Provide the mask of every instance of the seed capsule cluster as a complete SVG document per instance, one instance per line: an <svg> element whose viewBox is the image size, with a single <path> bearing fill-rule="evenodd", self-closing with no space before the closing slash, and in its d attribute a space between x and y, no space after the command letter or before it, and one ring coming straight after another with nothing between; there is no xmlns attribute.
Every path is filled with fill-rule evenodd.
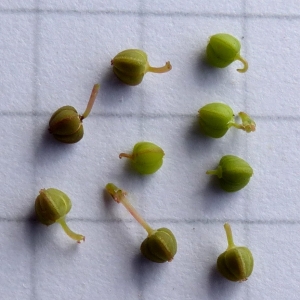
<svg viewBox="0 0 300 300"><path fill-rule="evenodd" d="M143 219L131 204L127 197L127 193L112 183L108 183L104 189L117 203L121 203L147 232L147 236L141 244L140 251L149 260L158 263L171 262L177 252L177 242L175 236L171 230L165 227L154 229ZM235 121L235 116L233 110L228 104L214 102L205 105L198 110L198 118L201 132L206 136L217 139L223 137L231 127L242 130L249 133L255 131L256 125L250 116L243 112L238 113L241 123ZM35 201L35 209L38 220L43 224L48 226L58 222L69 237L79 242L86 240L84 236L73 232L67 225L65 219L72 206L70 198L63 192L55 188L41 189ZM79 142L83 137L84 133L82 121L89 115L97 96L100 86L99 84L95 84L91 93L90 99L84 113L80 116L74 107L69 105L60 108L54 112L49 121L49 131L57 141L70 144ZM161 67L156 68L149 65L147 55L144 51L137 49L128 49L117 54L111 61L112 69L117 78L125 84L133 86L140 84L147 72L164 73L172 69L170 62ZM248 248L234 246L230 225L226 223L225 227L228 243L228 249L217 258L217 268L224 277L232 281L245 281L252 272L254 264L252 254ZM208 170L205 174L217 176L221 188L227 192L235 192L240 190L248 184L253 173L251 166L243 159L233 155L224 155L215 170ZM241 46L238 40L231 35L222 33L211 37L206 49L207 61L212 67L224 68L239 59L245 66L238 72L247 72L248 63L240 55ZM162 166L165 153L162 148L151 142L143 141L135 144L130 153L120 153L118 158L128 158L134 170L143 175L148 175L157 172Z"/></svg>

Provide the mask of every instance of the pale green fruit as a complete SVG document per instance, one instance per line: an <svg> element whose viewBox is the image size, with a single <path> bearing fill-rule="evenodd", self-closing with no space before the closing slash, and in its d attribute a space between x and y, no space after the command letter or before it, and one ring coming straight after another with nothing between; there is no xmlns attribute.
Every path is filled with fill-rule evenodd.
<svg viewBox="0 0 300 300"><path fill-rule="evenodd" d="M231 35L224 33L219 33L211 36L206 50L207 60L209 64L215 67L222 68L226 67L236 60L240 60L244 65L244 69L237 69L237 71L242 72L246 72L248 68L248 63L241 57L240 52L241 47L240 43L236 38Z"/></svg>
<svg viewBox="0 0 300 300"><path fill-rule="evenodd" d="M204 106L198 110L198 114L200 127L202 133L210 137L215 138L220 138L224 136L227 132L230 127L234 127L243 130L248 133L256 130L256 124L246 113L242 112L238 114L242 120L242 124L235 123L234 115L233 111L227 104L215 102L216 103L210 103Z"/></svg>
<svg viewBox="0 0 300 300"><path fill-rule="evenodd" d="M164 73L170 71L172 67L169 61L164 67L156 68L150 66L148 62L147 54L143 51L138 49L129 49L121 52L116 55L111 61L111 65L113 65L113 71L118 78L124 83L133 86L137 85L141 83L145 74L148 72L160 73Z"/></svg>
<svg viewBox="0 0 300 300"><path fill-rule="evenodd" d="M163 163L164 151L158 146L150 142L140 142L135 145L133 149L132 154L120 153L119 158L125 157L131 159L132 164L135 169L141 174L151 174L157 171L161 167Z"/></svg>
<svg viewBox="0 0 300 300"><path fill-rule="evenodd" d="M234 114L232 110L228 105L221 103L211 103L204 106L198 111L199 115L200 128L203 134L215 138L219 138L225 135L230 127L230 122L234 122Z"/></svg>
<svg viewBox="0 0 300 300"><path fill-rule="evenodd" d="M43 224L48 226L54 223L59 219L66 216L66 214L71 210L72 204L70 198L63 192L57 189L53 188L45 189L40 190L39 194L36 199L35 205L35 209L38 220Z"/></svg>
<svg viewBox="0 0 300 300"><path fill-rule="evenodd" d="M213 175L217 175L219 179L220 185L222 189L228 192L234 192L239 190L245 187L249 183L250 179L253 174L253 170L248 163L244 160L236 156L231 155L227 155L222 157L216 170L208 170L205 174Z"/></svg>
<svg viewBox="0 0 300 300"><path fill-rule="evenodd" d="M57 189L53 188L47 189L41 189L35 201L35 210L37 218L42 224L49 226L56 222L60 224L63 228L67 235L78 242L86 240L84 236L77 234L70 230L65 221L65 218L72 206L70 198L63 192Z"/></svg>

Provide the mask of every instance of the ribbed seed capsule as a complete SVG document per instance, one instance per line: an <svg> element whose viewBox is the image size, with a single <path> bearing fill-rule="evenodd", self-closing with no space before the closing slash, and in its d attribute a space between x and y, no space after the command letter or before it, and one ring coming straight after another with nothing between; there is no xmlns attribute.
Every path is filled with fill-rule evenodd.
<svg viewBox="0 0 300 300"><path fill-rule="evenodd" d="M176 239L172 232L166 228L160 228L156 230L145 239L141 245L141 251L144 256L148 259L154 262L161 263L172 260L177 250L177 246Z"/></svg>
<svg viewBox="0 0 300 300"><path fill-rule="evenodd" d="M228 242L228 246L227 250L220 255L217 260L217 267L220 273L227 279L231 281L239 281L241 282L246 280L252 273L254 265L254 260L251 251L246 247L239 247L234 244L230 225L226 222L224 226L226 233Z"/></svg>
<svg viewBox="0 0 300 300"><path fill-rule="evenodd" d="M149 66L147 55L144 51L137 49L129 49L121 52L116 55L111 61L111 65L113 65L113 71L118 78L124 83L132 86L140 84L142 81L144 76L147 72L160 73L164 73L170 71L172 68L170 62L167 62L165 66L157 68Z"/></svg>
<svg viewBox="0 0 300 300"><path fill-rule="evenodd" d="M137 171L141 174L150 174L154 173L159 170L163 163L164 151L158 146L152 143L148 142L140 142L135 145L131 154L122 153L118 154L120 159L125 157L130 159L133 167Z"/></svg>
<svg viewBox="0 0 300 300"><path fill-rule="evenodd" d="M237 60L241 61L245 66L241 69L236 70L242 73L246 72L248 68L248 64L246 60L240 55L240 50L241 46L239 41L231 35L224 33L219 33L211 36L206 50L207 60L209 64L215 67L222 68L226 67L232 63L233 61Z"/></svg>
<svg viewBox="0 0 300 300"><path fill-rule="evenodd" d="M87 107L83 115L79 115L75 108L71 106L64 106L54 112L54 113L50 119L49 124L49 131L54 137L57 140L64 143L75 143L81 140L83 136L84 132L82 122L82 120L88 116L91 110L99 90L100 87L97 83L93 88Z"/></svg>
<svg viewBox="0 0 300 300"><path fill-rule="evenodd" d="M214 175L218 176L221 188L228 192L234 192L239 190L246 186L249 182L251 177L253 174L253 170L248 163L244 160L236 156L231 155L227 155L222 157L216 170L209 170L205 173L209 175Z"/></svg>
<svg viewBox="0 0 300 300"><path fill-rule="evenodd" d="M59 141L66 143L75 143L82 139L84 132L81 118L74 107L70 106L63 106L54 113L51 118L49 122L49 132L53 134L54 138Z"/></svg>
<svg viewBox="0 0 300 300"><path fill-rule="evenodd" d="M47 189L41 189L35 201L35 210L37 218L41 223L48 226L54 223L59 223L65 231L67 235L78 242L84 241L85 239L84 235L77 234L70 230L65 221L65 218L72 206L70 198L63 192L57 189L53 188Z"/></svg>
<svg viewBox="0 0 300 300"><path fill-rule="evenodd" d="M242 112L238 114L242 120L241 124L235 122L233 110L226 104L222 103L214 102L216 103L210 103L206 105L199 109L198 114L199 121L201 132L206 135L213 138L220 138L224 136L227 132L229 128L234 127L245 131L249 133L255 131L256 127L255 123L246 113Z"/></svg>
<svg viewBox="0 0 300 300"><path fill-rule="evenodd" d="M122 203L125 207L131 214L142 226L148 233L148 237L142 242L140 250L143 255L148 259L154 262L161 263L168 261L172 261L177 251L177 242L175 237L169 229L165 228L160 228L156 230L151 228L148 224L139 214L126 198L126 192L120 189L113 184L108 182L105 189L113 198L117 203Z"/></svg>

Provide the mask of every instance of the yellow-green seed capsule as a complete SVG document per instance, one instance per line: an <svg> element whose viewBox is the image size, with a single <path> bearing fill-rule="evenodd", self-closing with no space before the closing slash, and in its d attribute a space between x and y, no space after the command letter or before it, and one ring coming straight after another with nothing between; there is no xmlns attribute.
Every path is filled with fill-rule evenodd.
<svg viewBox="0 0 300 300"><path fill-rule="evenodd" d="M169 262L172 261L177 251L177 242L175 237L173 233L167 228L160 228L156 230L150 227L146 221L142 218L132 205L131 205L126 196L127 193L111 183L108 183L105 189L113 198L117 203L122 203L125 207L131 214L141 225L147 232L148 234L147 238L143 241L140 248L141 252L145 257L151 261L159 263Z"/></svg>
<svg viewBox="0 0 300 300"><path fill-rule="evenodd" d="M248 64L246 60L240 55L240 50L241 46L239 41L231 35L223 33L219 33L211 36L206 50L207 60L210 65L220 68L224 68L231 64L233 61L237 60L241 61L245 66L241 69L236 70L242 73L246 72L248 68Z"/></svg>
<svg viewBox="0 0 300 300"><path fill-rule="evenodd" d="M113 65L113 71L118 78L124 83L132 86L140 84L142 81L144 76L147 72L160 73L164 73L170 71L172 67L169 61L164 67L155 68L150 66L148 62L147 55L144 51L137 49L128 49L117 54L111 61L111 65Z"/></svg>
<svg viewBox="0 0 300 300"><path fill-rule="evenodd" d="M249 183L250 179L253 174L253 170L248 163L244 160L236 156L231 155L227 155L222 157L216 170L207 170L206 174L218 176L221 188L228 192L234 192L239 190L245 187Z"/></svg>
<svg viewBox="0 0 300 300"><path fill-rule="evenodd" d="M231 126L245 131L249 133L250 132L255 131L256 127L255 123L246 113L242 112L238 114L242 120L242 124L235 123L234 115L233 111L227 104L221 103L210 103L204 106L198 110L198 114L200 127L202 133L210 137L217 138L223 137Z"/></svg>
<svg viewBox="0 0 300 300"><path fill-rule="evenodd" d="M220 273L227 279L231 281L239 281L241 282L246 280L251 274L253 270L254 264L254 260L251 251L246 247L236 246L233 241L232 233L230 225L226 222L224 226L226 233L228 242L228 246L227 250L218 257L217 262L217 267Z"/></svg>
<svg viewBox="0 0 300 300"><path fill-rule="evenodd" d="M148 259L154 262L161 263L172 260L174 256L177 251L177 244L176 239L172 232L167 228L159 228L152 233L145 239L141 245L141 251L144 256Z"/></svg>
<svg viewBox="0 0 300 300"><path fill-rule="evenodd" d="M85 237L83 235L77 234L70 230L65 221L65 218L72 206L70 198L63 192L57 189L53 188L45 189L40 190L39 194L36 199L35 204L35 210L37 218L41 223L48 226L54 223L59 223L62 227L68 236L80 243L80 242L85 240Z"/></svg>
<svg viewBox="0 0 300 300"><path fill-rule="evenodd" d="M91 110L97 95L100 87L99 84L95 84L93 89L86 109L83 115L79 115L75 108L71 106L64 106L54 112L54 113L50 119L49 124L49 131L54 137L57 140L64 143L75 143L81 140L83 136L84 132L82 122L82 120L88 116Z"/></svg>
<svg viewBox="0 0 300 300"><path fill-rule="evenodd" d="M164 151L158 146L150 142L140 142L135 145L131 154L121 153L119 154L119 158L125 157L131 159L132 164L136 171L137 171L141 174L151 174L157 171L161 167L163 163Z"/></svg>

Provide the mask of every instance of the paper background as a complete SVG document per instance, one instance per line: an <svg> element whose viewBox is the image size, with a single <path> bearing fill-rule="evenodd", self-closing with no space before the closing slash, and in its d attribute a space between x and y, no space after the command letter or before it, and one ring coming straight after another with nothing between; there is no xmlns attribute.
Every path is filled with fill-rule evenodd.
<svg viewBox="0 0 300 300"><path fill-rule="evenodd" d="M228 299L232 300L281 299L299 299L300 220L299 215L299 124L300 4L298 0L278 1L177 1L88 1L2 0L0 4L0 45L1 77L0 88L1 162L0 177L2 185L0 208L0 269L1 299L43 300L70 299L74 300L157 299ZM107 196L103 189L109 181L129 192L129 199L152 227L169 227L177 237L178 251L172 263L156 264L141 258L139 246L147 234L125 209ZM235 112L246 111L256 120L257 132L249 134L232 128L222 139L214 140L200 136L197 125L197 111L204 104L216 101L226 102ZM67 220L72 229L86 236L86 242L79 245L70 240L56 223L48 228L36 222L34 215L34 201L40 189L54 187L66 192L74 203ZM49 117L58 108L69 103L82 114L94 83L101 83L101 89L91 114L84 122L85 136L77 145L66 145L56 142L47 132ZM226 221L231 224L236 244L249 246L255 258L255 266L252 276L245 283L232 283L222 278L215 270L216 258L227 247L223 225ZM113 75L110 60L119 52L128 48L139 48L146 51L151 65L160 66L170 59L173 70L166 74L147 74L140 86L130 87L122 84ZM242 42L241 54L249 61L249 71L243 75L237 72L239 61L222 70L209 68L201 59L210 35L220 32L231 33ZM225 194L204 171L215 167L224 154L234 154L247 160L254 169L254 176L246 188L234 194ZM118 158L120 152L130 151L135 143L142 140L151 141L161 146L166 154L163 167L155 174L144 177L128 171L126 161Z"/></svg>

